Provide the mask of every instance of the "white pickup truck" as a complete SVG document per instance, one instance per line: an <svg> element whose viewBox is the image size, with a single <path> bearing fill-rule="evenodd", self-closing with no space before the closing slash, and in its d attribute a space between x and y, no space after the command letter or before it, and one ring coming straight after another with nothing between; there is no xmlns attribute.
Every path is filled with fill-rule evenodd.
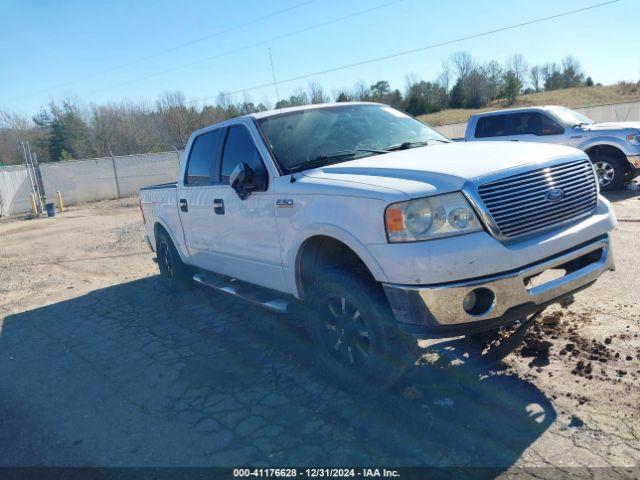
<svg viewBox="0 0 640 480"><path fill-rule="evenodd" d="M602 190L611 190L619 187L640 175L640 122L608 122L598 123L579 113L562 106L535 106L486 112L472 115L468 121L465 136L465 141L515 141L549 143L571 146L585 151L594 165Z"/></svg>
<svg viewBox="0 0 640 480"><path fill-rule="evenodd" d="M613 265L609 233L617 223L609 202L600 195L595 172L586 154L578 149L555 145L511 143L453 143L414 118L388 106L372 103L343 103L300 107L250 114L213 125L192 134L182 158L178 183L143 188L139 194L147 241L157 257L161 273L175 289L197 282L282 313L296 305L306 305L305 319L320 356L336 371L353 372L385 381L398 377L417 338L468 335L525 320L551 303L564 301L577 291L588 286Z"/></svg>

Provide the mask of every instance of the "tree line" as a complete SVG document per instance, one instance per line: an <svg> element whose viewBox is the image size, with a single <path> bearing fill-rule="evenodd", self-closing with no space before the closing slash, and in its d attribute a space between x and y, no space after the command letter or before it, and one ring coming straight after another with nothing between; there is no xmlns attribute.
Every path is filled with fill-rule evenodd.
<svg viewBox="0 0 640 480"><path fill-rule="evenodd" d="M272 105L267 101L257 104L246 94L239 100L221 91L214 103L198 107L187 100L182 92L164 92L156 102L124 102L84 105L81 101L68 99L58 103L52 102L32 118L0 109L0 164L23 164L20 142L26 140L34 147L40 161L54 161L181 149L186 143L191 132L204 126L237 116L270 109ZM297 88L288 98L279 100L272 106L278 108L335 101L373 101L396 106L415 116L451 108L482 108L494 100L503 99L505 104L512 105L519 94L583 86L593 86L593 80L584 74L578 61L569 55L560 62L529 66L522 55L515 54L502 64L494 60L484 63L477 62L467 51L461 51L442 61L441 73L434 81L424 81L412 74L407 76L404 89L392 88L388 81L381 80L369 85L361 80L351 88L338 89L329 94L318 82L310 82L306 88Z"/></svg>

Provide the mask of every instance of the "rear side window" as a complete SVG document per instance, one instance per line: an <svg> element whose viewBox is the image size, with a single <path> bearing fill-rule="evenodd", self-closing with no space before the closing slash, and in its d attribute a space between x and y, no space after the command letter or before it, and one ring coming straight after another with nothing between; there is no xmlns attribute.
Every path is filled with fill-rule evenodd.
<svg viewBox="0 0 640 480"><path fill-rule="evenodd" d="M479 118L476 125L475 138L482 138L502 136L508 135L506 126L507 124L507 115L499 115L497 116L484 116Z"/></svg>
<svg viewBox="0 0 640 480"><path fill-rule="evenodd" d="M223 184L229 184L229 176L238 164L244 162L255 170L261 169L261 159L249 132L244 126L232 126L229 130L225 144L222 161L220 182Z"/></svg>
<svg viewBox="0 0 640 480"><path fill-rule="evenodd" d="M210 185L213 167L217 157L221 136L221 128L199 136L195 139L190 152L185 183L191 186L204 185Z"/></svg>

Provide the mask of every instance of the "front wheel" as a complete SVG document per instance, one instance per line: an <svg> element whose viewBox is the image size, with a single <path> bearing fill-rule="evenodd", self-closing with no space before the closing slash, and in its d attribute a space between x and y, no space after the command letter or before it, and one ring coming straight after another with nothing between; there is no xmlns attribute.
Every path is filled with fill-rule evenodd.
<svg viewBox="0 0 640 480"><path fill-rule="evenodd" d="M626 173L623 165L618 158L607 155L595 155L591 158L593 163L601 190L606 191L613 190L621 187L624 183L625 173Z"/></svg>
<svg viewBox="0 0 640 480"><path fill-rule="evenodd" d="M394 385L415 362L417 355L417 340L399 331L383 293L377 284L337 270L330 270L319 275L309 301L313 311L308 319L307 327L321 361L336 379L353 385L365 380L373 381L384 387Z"/></svg>

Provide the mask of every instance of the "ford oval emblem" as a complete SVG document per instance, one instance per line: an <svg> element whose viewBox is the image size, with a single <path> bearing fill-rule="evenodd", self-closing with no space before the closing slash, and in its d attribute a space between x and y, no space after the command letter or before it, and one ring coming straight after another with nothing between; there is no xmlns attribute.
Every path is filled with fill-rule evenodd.
<svg viewBox="0 0 640 480"><path fill-rule="evenodd" d="M546 190L545 197L546 199L551 202L556 202L561 200L565 196L565 192L562 189L558 188L554 188L547 191Z"/></svg>

